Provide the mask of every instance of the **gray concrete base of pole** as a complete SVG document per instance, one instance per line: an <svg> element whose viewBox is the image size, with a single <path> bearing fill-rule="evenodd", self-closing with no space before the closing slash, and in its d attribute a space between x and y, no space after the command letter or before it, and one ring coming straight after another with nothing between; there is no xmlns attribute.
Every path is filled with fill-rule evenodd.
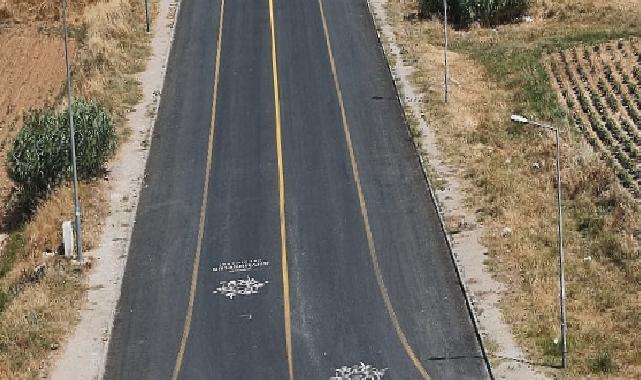
<svg viewBox="0 0 641 380"><path fill-rule="evenodd" d="M64 252L66 258L71 258L75 255L74 238L74 229L73 225L71 221L64 221L61 226L62 232Z"/></svg>

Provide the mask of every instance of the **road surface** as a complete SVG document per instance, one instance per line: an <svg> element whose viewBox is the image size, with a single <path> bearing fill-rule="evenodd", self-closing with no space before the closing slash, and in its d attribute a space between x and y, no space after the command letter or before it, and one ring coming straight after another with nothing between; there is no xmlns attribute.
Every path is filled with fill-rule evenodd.
<svg viewBox="0 0 641 380"><path fill-rule="evenodd" d="M182 3L159 111L109 351L105 379L329 379L345 366L354 374L367 371L384 379L485 379L489 375L438 216L416 157L365 0L190 0Z"/></svg>

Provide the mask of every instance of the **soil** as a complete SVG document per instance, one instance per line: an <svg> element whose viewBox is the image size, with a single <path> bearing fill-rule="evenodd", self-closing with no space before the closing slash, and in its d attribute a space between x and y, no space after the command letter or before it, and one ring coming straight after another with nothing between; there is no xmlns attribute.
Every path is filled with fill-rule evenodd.
<svg viewBox="0 0 641 380"><path fill-rule="evenodd" d="M641 199L641 142L641 121L637 120L641 114L641 92L637 89L641 82L641 76L637 79L632 71L641 69L641 43L636 39L628 41L622 40L605 43L598 46L582 46L557 54L552 54L547 57L546 66L553 88L557 91L560 101L578 128L597 152L602 152L621 180L623 186L627 188L637 199ZM588 100L586 113L580 101L581 96ZM637 93L631 93L627 83L636 89ZM608 79L606 67L612 72ZM589 113L596 116L590 121ZM623 99L629 100L627 106Z"/></svg>
<svg viewBox="0 0 641 380"><path fill-rule="evenodd" d="M0 122L6 125L18 120L23 112L32 108L52 103L62 92L65 79L63 42L61 38L42 34L36 28L30 27L23 28L10 28L0 32L0 82L0 86L3 90L0 96ZM3 131L3 136L7 131Z"/></svg>
<svg viewBox="0 0 641 380"><path fill-rule="evenodd" d="M6 155L13 139L20 129L23 112L53 104L60 97L64 88L65 78L64 52L62 39L44 34L34 27L14 27L0 30L0 87L2 91L0 95L0 161L3 166L0 170L0 200L5 201L12 187L4 168ZM70 54L74 52L74 44L70 44Z"/></svg>

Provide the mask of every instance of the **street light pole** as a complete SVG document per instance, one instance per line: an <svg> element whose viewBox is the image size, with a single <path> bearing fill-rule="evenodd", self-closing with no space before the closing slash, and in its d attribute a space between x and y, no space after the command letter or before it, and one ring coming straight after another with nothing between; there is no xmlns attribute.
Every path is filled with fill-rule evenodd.
<svg viewBox="0 0 641 380"><path fill-rule="evenodd" d="M556 139L556 152L557 156L556 160L557 176L557 187L558 221L558 233L559 255L559 274L560 296L561 349L562 368L567 368L567 335L566 312L565 298L566 298L565 289L564 262L563 237L562 206L561 184L560 163L560 138L558 128L554 128Z"/></svg>
<svg viewBox="0 0 641 380"><path fill-rule="evenodd" d="M447 0L443 0L444 10L444 21L443 19L444 27L444 98L446 104L448 101L448 59L447 55L448 51L448 45L447 22Z"/></svg>
<svg viewBox="0 0 641 380"><path fill-rule="evenodd" d="M144 0L145 16L146 28L146 32L149 33L150 31L150 18L149 11L148 0Z"/></svg>
<svg viewBox="0 0 641 380"><path fill-rule="evenodd" d="M76 258L80 263L82 260L82 239L81 216L81 212L78 193L78 186L75 141L75 132L72 105L72 96L71 77L69 61L68 46L67 10L67 5L66 0L62 0L63 16L63 25L64 41L65 59L67 83L68 108L68 112L70 135L70 140L72 160L73 184L75 220L77 256Z"/></svg>
<svg viewBox="0 0 641 380"><path fill-rule="evenodd" d="M562 212L561 178L560 165L560 140L559 129L546 124L533 121L519 115L512 115L512 121L523 124L528 124L554 131L556 140L556 170L557 192L558 226L558 239L559 261L559 279L560 291L559 295L560 311L561 347L561 368L567 368L567 334L566 311L566 291L564 271L563 227Z"/></svg>

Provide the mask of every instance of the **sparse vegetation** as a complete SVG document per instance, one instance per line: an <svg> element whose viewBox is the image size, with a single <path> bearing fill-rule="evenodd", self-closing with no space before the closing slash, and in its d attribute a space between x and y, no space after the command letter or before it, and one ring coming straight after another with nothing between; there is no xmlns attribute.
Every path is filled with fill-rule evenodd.
<svg viewBox="0 0 641 380"><path fill-rule="evenodd" d="M450 0L447 2L448 8L448 18L453 25L462 28L468 28L473 22L477 21L484 25L496 25L515 21L527 11L528 5L528 0ZM444 4L442 0L421 0L421 13L427 17L434 15L444 15Z"/></svg>
<svg viewBox="0 0 641 380"><path fill-rule="evenodd" d="M415 20L404 15L417 13L422 4L388 1L387 6L404 59L416 68L413 80L425 98L423 110L451 164L458 169L468 195L467 200L486 229L485 242L489 249L488 266L509 289L501 303L505 319L511 324L515 336L537 363L558 364L558 296L555 218L554 141L544 133L510 124L509 114L518 113L559 126L562 131L562 165L568 299L570 365L567 372L538 367L558 378L636 378L641 376L641 315L638 296L641 286L641 209L628 190L639 182L631 168L638 159L640 112L635 100L641 86L641 73L637 35L641 37L641 8L633 0L535 0L530 2L531 22L486 28L475 26L466 31L450 31L450 97L448 105L442 101L442 25L439 20ZM508 225L514 233L507 237L500 233Z"/></svg>
<svg viewBox="0 0 641 380"><path fill-rule="evenodd" d="M55 110L46 110L26 117L26 130L21 121L5 120L0 137L1 158L15 145L23 147L22 153L62 158L63 162L49 161L49 170L37 176L38 183L32 182L36 163L31 159L15 161L15 184L40 191L43 187L47 188L47 195L40 198L36 209L27 220L18 217L18 223L3 214L3 232L9 232L9 240L0 256L0 379L26 379L42 377L47 372L49 356L76 322L79 308L84 296L84 276L65 261L52 254L58 251L60 243L60 223L73 218L72 193L65 179L67 172L63 144L68 135L63 128L50 135L35 126L48 123L50 128L66 122L66 116L58 108L62 103L62 80L59 82L50 84L51 95L39 102L30 102L29 107L53 106ZM98 172L105 159L113 149L114 133L122 139L127 134L123 127L126 113L140 100L141 90L133 75L142 69L149 52L149 36L144 32L143 2L128 0L80 1L70 3L70 25L74 95L90 101L78 105L78 117L91 115L98 123L76 122L81 130L85 125L90 134L79 134L78 149L89 153L91 166L80 168L87 177ZM9 41L29 35L28 41L59 40L59 1L8 0L0 4L0 22L9 26ZM90 179L81 182L80 193L84 234L84 249L94 248L100 233L101 225L106 213L104 187L101 177L96 180ZM58 148L48 152L31 149L35 146ZM36 277L31 274L44 263L44 268ZM62 63L60 56L51 56L57 65ZM13 142L18 133L22 142ZM11 109L13 117L20 114ZM11 29L27 31L13 33ZM0 178L6 188L6 178Z"/></svg>
<svg viewBox="0 0 641 380"><path fill-rule="evenodd" d="M601 373L603 374L615 372L616 368L614 363L609 352L605 351L600 353L594 358L590 360L590 367L593 373Z"/></svg>

